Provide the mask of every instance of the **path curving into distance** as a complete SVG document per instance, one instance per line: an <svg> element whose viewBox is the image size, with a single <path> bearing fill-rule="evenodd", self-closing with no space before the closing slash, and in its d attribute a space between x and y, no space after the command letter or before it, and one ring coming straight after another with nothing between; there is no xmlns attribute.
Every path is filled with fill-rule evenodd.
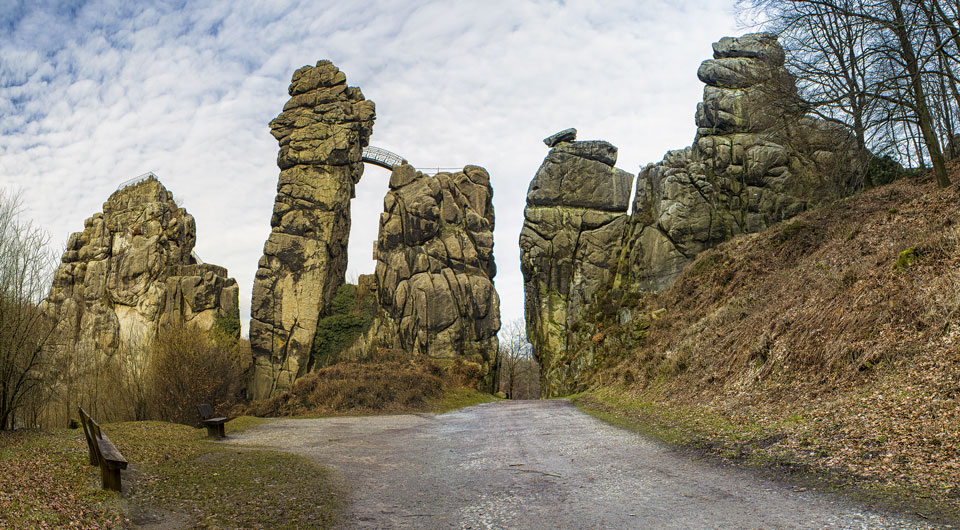
<svg viewBox="0 0 960 530"><path fill-rule="evenodd" d="M233 436L229 443L269 446L313 458L334 469L351 490L342 519L342 528L385 529L709 529L928 529L943 527L872 512L851 503L810 491L794 491L791 487L757 478L749 473L690 459L634 433L613 427L581 412L564 400L505 401L477 406L442 415L409 415L276 420Z"/></svg>

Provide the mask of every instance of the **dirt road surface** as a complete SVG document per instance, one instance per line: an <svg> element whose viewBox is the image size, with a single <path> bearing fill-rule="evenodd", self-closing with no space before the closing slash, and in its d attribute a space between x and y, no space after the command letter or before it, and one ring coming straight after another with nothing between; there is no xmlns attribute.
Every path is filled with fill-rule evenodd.
<svg viewBox="0 0 960 530"><path fill-rule="evenodd" d="M349 490L342 521L343 528L374 529L789 529L927 529L943 527L872 512L845 501L810 491L795 491L790 486L765 481L743 471L689 459L657 443L594 419L562 400L489 403L442 415L411 415L277 420L234 436L229 443L268 446L314 458L335 469Z"/></svg>

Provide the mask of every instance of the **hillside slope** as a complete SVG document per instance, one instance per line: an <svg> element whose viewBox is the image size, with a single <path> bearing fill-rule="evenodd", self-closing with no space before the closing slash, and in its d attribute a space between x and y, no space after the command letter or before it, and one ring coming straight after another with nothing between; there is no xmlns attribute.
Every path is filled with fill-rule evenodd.
<svg viewBox="0 0 960 530"><path fill-rule="evenodd" d="M595 365L586 382L591 389L583 403L642 423L673 440L697 445L725 455L830 473L861 486L881 485L881 495L899 492L913 499L929 499L931 507L953 519L960 510L960 198L957 186L940 190L930 177L902 180L806 213L757 234L739 237L701 254L666 292L630 301L610 291L593 303L578 333L591 337L581 354ZM960 164L951 167L953 182L960 182Z"/></svg>

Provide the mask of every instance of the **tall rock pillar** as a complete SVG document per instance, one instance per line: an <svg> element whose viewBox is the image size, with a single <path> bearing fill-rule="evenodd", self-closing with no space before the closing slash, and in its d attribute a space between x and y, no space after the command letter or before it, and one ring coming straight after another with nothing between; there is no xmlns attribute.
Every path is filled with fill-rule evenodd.
<svg viewBox="0 0 960 530"><path fill-rule="evenodd" d="M497 366L498 332L500 328L499 298L493 282L496 270L493 254L493 232L495 221L490 176L484 168L470 165L455 173L440 173L430 178L405 163L394 168L390 180L390 190L385 197L376 250L376 285L381 312L377 335L379 344L418 355L425 355L435 358L462 359L479 365L483 379L481 388L492 391Z"/></svg>
<svg viewBox="0 0 960 530"><path fill-rule="evenodd" d="M288 91L291 97L278 117L271 122L271 133L279 142L278 166L281 170L271 223L272 232L265 244L254 283L251 310L250 338L255 364L250 390L252 399L262 399L289 388L293 382L308 366L318 318L326 309L344 278L347 265L347 244L350 228L350 201L363 171L362 150L368 143L375 116L374 102L365 99L359 88L347 86L345 75L329 61L319 61L315 67L305 66L294 72Z"/></svg>
<svg viewBox="0 0 960 530"><path fill-rule="evenodd" d="M575 141L576 130L569 129L543 140L551 149L532 181L528 190L524 224L520 235L521 267L524 279L527 334L541 368L541 394L546 397L562 395L571 391L580 366L589 366L590 361L568 358L569 330L574 329L583 307L592 301L598 290L607 285L616 266L619 246L628 217L627 212L633 177L630 173L616 168L617 148L605 141Z"/></svg>

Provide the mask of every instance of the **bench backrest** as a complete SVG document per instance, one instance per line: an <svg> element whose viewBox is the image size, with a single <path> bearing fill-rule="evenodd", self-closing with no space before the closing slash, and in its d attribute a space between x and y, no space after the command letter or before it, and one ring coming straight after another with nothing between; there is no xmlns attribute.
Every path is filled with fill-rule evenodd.
<svg viewBox="0 0 960 530"><path fill-rule="evenodd" d="M103 438L100 426L96 421L91 418L89 421L91 433L95 440L99 440Z"/></svg>
<svg viewBox="0 0 960 530"><path fill-rule="evenodd" d="M214 417L214 412L210 404L200 404L197 406L201 419L206 419Z"/></svg>
<svg viewBox="0 0 960 530"><path fill-rule="evenodd" d="M90 455L90 465L98 465L98 447L91 431L90 424L91 418L82 407L78 407L80 418L80 422L84 431L85 438L87 442Z"/></svg>
<svg viewBox="0 0 960 530"><path fill-rule="evenodd" d="M103 437L101 429L98 423L91 418L81 407L79 409L81 420L87 440L91 455L96 455L91 457L91 465L103 466L104 455L102 454L99 442Z"/></svg>

